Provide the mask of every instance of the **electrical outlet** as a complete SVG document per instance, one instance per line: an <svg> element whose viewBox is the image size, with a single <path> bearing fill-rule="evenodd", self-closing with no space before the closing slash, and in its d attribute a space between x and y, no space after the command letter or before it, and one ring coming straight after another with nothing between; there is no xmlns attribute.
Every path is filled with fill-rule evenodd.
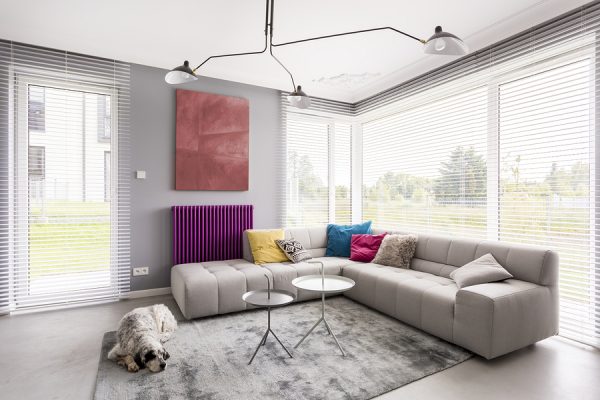
<svg viewBox="0 0 600 400"><path fill-rule="evenodd" d="M133 276L137 276L148 275L149 273L149 267L138 267L133 269Z"/></svg>

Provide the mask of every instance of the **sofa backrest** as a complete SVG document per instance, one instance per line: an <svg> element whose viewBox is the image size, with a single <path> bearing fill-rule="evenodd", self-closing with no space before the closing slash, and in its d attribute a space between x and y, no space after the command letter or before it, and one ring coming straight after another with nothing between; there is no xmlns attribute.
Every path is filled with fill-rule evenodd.
<svg viewBox="0 0 600 400"><path fill-rule="evenodd" d="M548 249L535 246L528 246L496 241L451 238L450 237L426 234L416 234L418 238L416 251L411 263L411 269L441 276L448 277L453 270L488 253L492 254L497 261L517 279L548 286L558 285L558 254ZM286 238L293 237L312 253L313 257L320 257L324 256L327 244L326 226L307 228L291 228L286 230ZM244 259L253 262L247 238L244 233L243 248ZM409 234L409 232L397 231L374 228L373 233L378 234L386 232L390 233Z"/></svg>
<svg viewBox="0 0 600 400"><path fill-rule="evenodd" d="M292 237L300 242L304 248L310 251L313 257L324 257L327 245L327 239L326 226L315 226L317 227L301 228L289 228L285 230L285 237L288 238L293 238ZM250 262L254 262L246 232L243 232L243 258Z"/></svg>
<svg viewBox="0 0 600 400"><path fill-rule="evenodd" d="M445 236L426 234L416 234L418 238L416 251L411 263L411 269L430 273L449 278L451 272L460 267L488 253L492 254L497 261L517 279L543 285L558 285L558 255L553 251L536 246L528 246L497 241L454 238ZM386 232L404 234L409 234L409 232L396 231L374 228L374 233L378 234Z"/></svg>

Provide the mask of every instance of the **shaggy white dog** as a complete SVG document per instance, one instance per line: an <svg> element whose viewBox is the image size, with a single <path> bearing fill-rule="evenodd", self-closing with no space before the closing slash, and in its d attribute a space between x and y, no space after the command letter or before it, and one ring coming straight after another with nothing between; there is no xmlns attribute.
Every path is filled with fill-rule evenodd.
<svg viewBox="0 0 600 400"><path fill-rule="evenodd" d="M169 357L169 353L164 349L163 345L177 328L177 322L168 308L163 303L147 307L137 308L127 313L119 322L117 332L117 343L109 353L108 358L127 368L131 372L135 372L146 367L153 372L158 372L166 369L166 361Z"/></svg>

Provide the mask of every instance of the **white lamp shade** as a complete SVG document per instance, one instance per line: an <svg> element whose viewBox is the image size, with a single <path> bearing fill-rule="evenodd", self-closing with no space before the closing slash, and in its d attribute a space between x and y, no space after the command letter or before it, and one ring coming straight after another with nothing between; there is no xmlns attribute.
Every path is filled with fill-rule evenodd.
<svg viewBox="0 0 600 400"><path fill-rule="evenodd" d="M188 82L197 80L197 77L189 66L189 62L185 61L183 65L179 66L168 72L165 76L165 81L169 84L180 84Z"/></svg>
<svg viewBox="0 0 600 400"><path fill-rule="evenodd" d="M301 109L305 109L309 108L311 103L310 98L303 90L302 92L301 86L298 86L296 90L288 95L287 99L292 107L295 107Z"/></svg>
<svg viewBox="0 0 600 400"><path fill-rule="evenodd" d="M428 54L447 55L454 55L458 56L468 54L468 48L462 40L456 36L450 33L442 31L441 27L437 26L435 32L435 34L426 41L424 49L424 52Z"/></svg>
<svg viewBox="0 0 600 400"><path fill-rule="evenodd" d="M291 106L302 109L306 109L310 107L310 98L306 96L294 96L290 95L286 97L291 105Z"/></svg>

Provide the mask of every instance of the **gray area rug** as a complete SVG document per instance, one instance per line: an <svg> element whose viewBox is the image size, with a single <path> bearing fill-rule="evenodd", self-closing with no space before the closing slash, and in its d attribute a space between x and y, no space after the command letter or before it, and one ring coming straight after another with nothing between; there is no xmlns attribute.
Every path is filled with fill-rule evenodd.
<svg viewBox="0 0 600 400"><path fill-rule="evenodd" d="M320 301L314 301L295 304L272 310L272 328L295 358L290 359L271 335L250 366L247 364L267 326L267 310L255 310L180 323L179 329L165 346L171 355L167 370L154 374L144 370L131 374L105 357L115 341L115 332L106 333L103 340L94 399L325 399L369 399L460 363L473 356L470 352L409 326L341 296L326 299L326 316L335 334L348 354L342 357L332 338L321 323L297 350L292 348L320 317Z"/></svg>

